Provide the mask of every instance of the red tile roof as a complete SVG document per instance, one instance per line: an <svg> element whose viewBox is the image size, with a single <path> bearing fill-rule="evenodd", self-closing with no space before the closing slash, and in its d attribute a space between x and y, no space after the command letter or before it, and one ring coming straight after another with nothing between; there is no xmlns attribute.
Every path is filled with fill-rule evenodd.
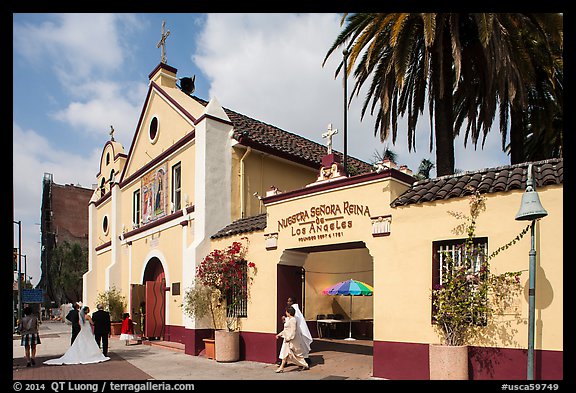
<svg viewBox="0 0 576 393"><path fill-rule="evenodd" d="M255 216L252 216L236 220L219 231L215 234L211 236L212 239L225 237L243 233L251 232L265 229L267 225L267 214L263 213Z"/></svg>
<svg viewBox="0 0 576 393"><path fill-rule="evenodd" d="M410 188L391 203L392 207L402 206L469 195L477 190L481 193L491 193L518 189L522 190L526 189L527 170L529 163L518 164L485 169L418 181L413 184ZM533 177L536 183L536 189L548 185L563 184L563 158L533 162Z"/></svg>
<svg viewBox="0 0 576 393"><path fill-rule="evenodd" d="M311 167L320 169L322 158L327 152L326 147L320 144L295 134L228 109L224 107L224 110L234 125L234 132L233 137L241 144L247 146ZM348 172L353 175L371 172L373 168L370 164L350 156L348 158ZM195 96L193 98L204 106L208 105L208 102ZM342 159L343 155L337 152Z"/></svg>

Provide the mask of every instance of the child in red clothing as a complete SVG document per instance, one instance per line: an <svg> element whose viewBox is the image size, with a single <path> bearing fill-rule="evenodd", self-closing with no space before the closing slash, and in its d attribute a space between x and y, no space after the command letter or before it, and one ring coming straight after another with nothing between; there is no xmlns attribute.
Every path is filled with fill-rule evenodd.
<svg viewBox="0 0 576 393"><path fill-rule="evenodd" d="M135 339L134 334L134 329L133 322L130 317L129 313L124 313L121 331L120 340L125 340L126 344L126 345L130 345L129 343L130 341Z"/></svg>

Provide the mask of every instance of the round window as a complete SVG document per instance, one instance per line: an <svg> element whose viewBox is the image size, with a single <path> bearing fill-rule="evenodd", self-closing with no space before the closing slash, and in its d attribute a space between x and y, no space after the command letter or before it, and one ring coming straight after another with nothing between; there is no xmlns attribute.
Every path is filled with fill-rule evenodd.
<svg viewBox="0 0 576 393"><path fill-rule="evenodd" d="M102 224L102 228L105 235L106 234L108 233L109 226L108 217L106 216L104 216Z"/></svg>
<svg viewBox="0 0 576 393"><path fill-rule="evenodd" d="M149 129L149 138L152 143L155 143L157 139L158 135L159 122L157 117L155 115L150 122Z"/></svg>

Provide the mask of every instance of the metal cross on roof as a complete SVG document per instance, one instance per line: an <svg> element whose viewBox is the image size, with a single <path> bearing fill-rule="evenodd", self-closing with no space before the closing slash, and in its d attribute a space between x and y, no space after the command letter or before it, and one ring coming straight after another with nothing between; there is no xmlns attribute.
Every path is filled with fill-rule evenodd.
<svg viewBox="0 0 576 393"><path fill-rule="evenodd" d="M165 64L167 60L166 59L166 52L165 48L166 42L166 38L170 35L170 31L168 30L165 31L165 21L163 21L162 24L162 33L161 38L157 45L157 49L161 47L161 62Z"/></svg>
<svg viewBox="0 0 576 393"><path fill-rule="evenodd" d="M114 135L113 135L115 131L112 125L110 127L111 129L109 133L111 138L111 141L114 141Z"/></svg>

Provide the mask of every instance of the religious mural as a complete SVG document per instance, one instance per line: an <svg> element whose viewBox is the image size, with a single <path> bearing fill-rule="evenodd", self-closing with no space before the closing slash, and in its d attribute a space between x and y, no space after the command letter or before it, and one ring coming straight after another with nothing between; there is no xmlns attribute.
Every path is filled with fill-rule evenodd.
<svg viewBox="0 0 576 393"><path fill-rule="evenodd" d="M167 173L167 162L159 167L143 176L141 181L142 205L142 223L144 224L157 219L166 215L168 206L167 201L167 186L168 182Z"/></svg>

